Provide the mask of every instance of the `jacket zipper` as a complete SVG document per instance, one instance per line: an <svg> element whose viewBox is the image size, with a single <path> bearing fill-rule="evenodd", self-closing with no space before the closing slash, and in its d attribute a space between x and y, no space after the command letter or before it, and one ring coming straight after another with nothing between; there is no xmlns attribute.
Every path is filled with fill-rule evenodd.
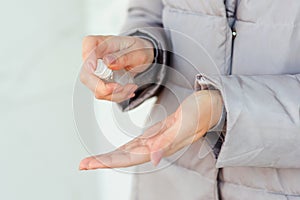
<svg viewBox="0 0 300 200"><path fill-rule="evenodd" d="M234 41L237 35L236 29L234 28L232 28L232 40L231 44L232 42L231 47L231 55L230 68L229 75L232 75L233 61L234 46Z"/></svg>

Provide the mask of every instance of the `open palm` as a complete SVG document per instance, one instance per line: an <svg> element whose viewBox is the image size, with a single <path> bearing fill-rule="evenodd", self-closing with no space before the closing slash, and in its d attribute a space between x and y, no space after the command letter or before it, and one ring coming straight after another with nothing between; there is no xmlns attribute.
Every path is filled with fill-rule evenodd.
<svg viewBox="0 0 300 200"><path fill-rule="evenodd" d="M151 161L156 166L162 158L171 155L201 138L207 131L217 123L221 115L222 109L222 100L218 91L200 91L194 93L185 100L173 114L169 116L164 120L150 127L140 136L111 152L95 156L89 157L81 161L80 166L80 170L88 170L102 168L117 168L133 166Z"/></svg>

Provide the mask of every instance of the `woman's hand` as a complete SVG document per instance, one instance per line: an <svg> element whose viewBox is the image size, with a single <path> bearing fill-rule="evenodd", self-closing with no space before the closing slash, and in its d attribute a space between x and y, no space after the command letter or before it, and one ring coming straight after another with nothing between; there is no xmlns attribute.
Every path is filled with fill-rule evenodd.
<svg viewBox="0 0 300 200"><path fill-rule="evenodd" d="M128 84L124 86L117 83L106 83L93 74L96 69L98 59L103 59L104 63L112 70L118 70L123 69L128 70L134 74L144 71L152 63L154 56L153 46L151 42L137 37L125 36L88 36L83 39L82 54L84 64L81 71L80 78L81 82L87 86L95 95L96 99L111 100L109 101L119 102L123 101L134 96L134 92L137 88L137 86L133 84Z"/></svg>
<svg viewBox="0 0 300 200"><path fill-rule="evenodd" d="M156 166L163 157L170 156L184 147L198 140L211 128L216 125L220 118L222 113L223 104L221 96L219 92L215 90L212 91L204 90L195 93L187 98L180 106L175 113L167 117L165 120L158 123L146 130L145 133L126 144L113 151L108 153L87 158L81 161L80 166L80 170L86 170L102 168L116 168L127 167L140 164L151 161Z"/></svg>

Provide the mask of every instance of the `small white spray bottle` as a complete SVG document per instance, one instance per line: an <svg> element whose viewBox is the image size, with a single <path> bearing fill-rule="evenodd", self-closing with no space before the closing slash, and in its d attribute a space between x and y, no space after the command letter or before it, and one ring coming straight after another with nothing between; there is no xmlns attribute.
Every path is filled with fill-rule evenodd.
<svg viewBox="0 0 300 200"><path fill-rule="evenodd" d="M104 63L102 59L98 59L97 67L94 73L98 77L106 82L116 82L122 85L133 83L133 78L129 72L123 69L121 70L114 70L114 71L108 68Z"/></svg>

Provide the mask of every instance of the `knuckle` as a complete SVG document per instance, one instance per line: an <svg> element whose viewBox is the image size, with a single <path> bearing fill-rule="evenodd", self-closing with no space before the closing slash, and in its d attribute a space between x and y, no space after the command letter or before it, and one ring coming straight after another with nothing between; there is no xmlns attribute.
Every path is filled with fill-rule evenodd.
<svg viewBox="0 0 300 200"><path fill-rule="evenodd" d="M87 82L87 80L86 75L81 72L80 75L80 81L84 84L88 83Z"/></svg>
<svg viewBox="0 0 300 200"><path fill-rule="evenodd" d="M140 64L144 64L147 63L148 58L146 54L144 53L143 53L139 56L139 60Z"/></svg>
<svg viewBox="0 0 300 200"><path fill-rule="evenodd" d="M98 99L107 100L107 96L108 98L111 94L111 93L110 89L108 89L103 85L97 85L95 89L94 94L95 98Z"/></svg>
<svg viewBox="0 0 300 200"><path fill-rule="evenodd" d="M129 59L127 55L123 55L122 57L124 65L125 64L127 64Z"/></svg>
<svg viewBox="0 0 300 200"><path fill-rule="evenodd" d="M88 42L95 39L95 36L91 35L88 35L84 37L82 41L84 45L87 41Z"/></svg>
<svg viewBox="0 0 300 200"><path fill-rule="evenodd" d="M115 99L110 96L104 96L106 97L102 97L102 100L110 101L113 102L118 103L118 101L114 100Z"/></svg>
<svg viewBox="0 0 300 200"><path fill-rule="evenodd" d="M122 55L121 57L117 59L117 63L121 65L126 65L128 62L128 56L126 55Z"/></svg>
<svg viewBox="0 0 300 200"><path fill-rule="evenodd" d="M89 35L90 36L85 36L82 41L82 57L84 58L89 54L91 50L89 46L90 46L91 43L95 43L96 45L96 40L95 36Z"/></svg>
<svg viewBox="0 0 300 200"><path fill-rule="evenodd" d="M121 99L111 98L112 99L107 99L115 103L121 103L123 101Z"/></svg>
<svg viewBox="0 0 300 200"><path fill-rule="evenodd" d="M102 97L104 96L103 95L96 91L94 95L96 99L100 100L105 98Z"/></svg>

